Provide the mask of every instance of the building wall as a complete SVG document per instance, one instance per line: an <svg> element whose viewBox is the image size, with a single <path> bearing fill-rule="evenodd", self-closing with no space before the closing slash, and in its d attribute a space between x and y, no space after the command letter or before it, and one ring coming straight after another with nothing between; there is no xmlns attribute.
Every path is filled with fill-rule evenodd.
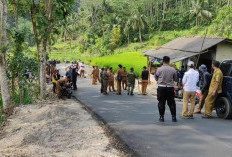
<svg viewBox="0 0 232 157"><path fill-rule="evenodd" d="M216 55L216 60L220 61L220 62L226 59L232 59L232 43L228 42L223 42L219 44L218 43Z"/></svg>

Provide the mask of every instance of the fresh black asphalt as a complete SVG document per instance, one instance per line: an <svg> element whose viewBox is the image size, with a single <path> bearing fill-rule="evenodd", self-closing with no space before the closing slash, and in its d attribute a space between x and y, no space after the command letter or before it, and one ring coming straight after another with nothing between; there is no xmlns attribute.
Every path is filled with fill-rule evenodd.
<svg viewBox="0 0 232 157"><path fill-rule="evenodd" d="M182 106L182 103L177 101L177 114L178 122L176 123L171 122L171 118L169 108L166 107L165 123L160 123L158 120L159 117L156 97L150 96L143 96L136 93L135 96L127 96L125 91L123 95L119 96L112 92L109 96L102 96L99 91L100 86L91 86L91 80L86 78L87 79L78 79L77 83L78 89L73 95L87 106L107 123L124 142L140 156L143 157L232 157L232 121L215 118L213 119L202 119L200 115L195 116L193 120L180 118ZM214 115L216 117L215 112Z"/></svg>

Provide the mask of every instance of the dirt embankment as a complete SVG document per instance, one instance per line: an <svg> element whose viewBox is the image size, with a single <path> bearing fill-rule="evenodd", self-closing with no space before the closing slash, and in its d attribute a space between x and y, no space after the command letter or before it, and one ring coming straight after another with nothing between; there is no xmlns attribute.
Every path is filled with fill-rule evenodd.
<svg viewBox="0 0 232 157"><path fill-rule="evenodd" d="M1 132L0 143L0 156L3 157L71 157L114 157L121 156L119 152L111 146L109 139L105 135L104 131L91 116L91 115L84 110L79 103L73 100L56 100L58 101L45 102L41 104L18 107L15 110L15 114L10 117L6 125Z"/></svg>

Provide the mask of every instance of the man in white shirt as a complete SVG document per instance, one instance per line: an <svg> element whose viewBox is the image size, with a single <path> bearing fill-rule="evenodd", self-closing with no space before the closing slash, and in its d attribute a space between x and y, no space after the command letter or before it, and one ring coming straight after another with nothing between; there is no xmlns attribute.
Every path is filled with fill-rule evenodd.
<svg viewBox="0 0 232 157"><path fill-rule="evenodd" d="M188 118L193 119L193 115L195 106L196 98L197 84L199 80L199 73L195 70L194 69L194 62L190 61L189 60L188 65L189 70L185 73L182 81L184 85L184 90L183 103L182 118ZM189 100L191 104L191 108L189 114L188 113L188 104Z"/></svg>
<svg viewBox="0 0 232 157"><path fill-rule="evenodd" d="M80 77L84 77L85 70L85 66L84 62L83 62L80 67Z"/></svg>

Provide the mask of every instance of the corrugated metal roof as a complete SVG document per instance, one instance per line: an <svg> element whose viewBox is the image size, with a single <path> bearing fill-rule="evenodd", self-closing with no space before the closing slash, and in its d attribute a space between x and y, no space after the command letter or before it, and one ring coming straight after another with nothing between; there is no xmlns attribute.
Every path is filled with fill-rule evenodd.
<svg viewBox="0 0 232 157"><path fill-rule="evenodd" d="M195 52L197 53L205 50L227 39L225 38L205 38L205 41L204 38L205 37L181 37L183 38L178 38L162 46L161 47L161 48L170 49L180 50L188 52ZM201 49L203 42L204 41L204 44L202 49Z"/></svg>
<svg viewBox="0 0 232 157"><path fill-rule="evenodd" d="M225 40L227 39L225 38L205 38L205 41L203 37L181 37L183 38L178 38L162 46L158 49L145 51L144 53L148 56L154 57L162 59L165 56L169 56L171 60L171 62L176 62L193 56L197 55L202 52L212 47ZM202 49L202 45L203 43L203 48ZM204 45L203 42L203 40L204 41Z"/></svg>
<svg viewBox="0 0 232 157"><path fill-rule="evenodd" d="M154 57L162 59L165 56L169 56L171 60L172 63L188 58L194 56L198 54L199 53L187 52L187 53L183 51L178 50L164 49L160 48L162 49L154 50L156 51L151 50L147 51L146 54L148 56Z"/></svg>

